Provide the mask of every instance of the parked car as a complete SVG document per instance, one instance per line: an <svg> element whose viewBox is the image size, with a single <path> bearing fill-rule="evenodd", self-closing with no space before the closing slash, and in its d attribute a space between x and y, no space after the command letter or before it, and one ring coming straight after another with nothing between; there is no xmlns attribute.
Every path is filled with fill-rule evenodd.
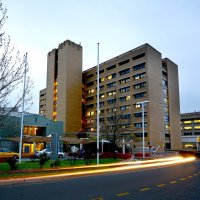
<svg viewBox="0 0 200 200"><path fill-rule="evenodd" d="M35 155L36 157L40 157L41 155L46 154L47 157L50 157L51 156L51 152L50 149L42 149L44 150L36 151ZM59 150L58 154L58 158L64 158L66 156L64 152L60 152Z"/></svg>
<svg viewBox="0 0 200 200"><path fill-rule="evenodd" d="M13 158L18 159L19 158L19 154L17 152L13 152L5 148L0 148L0 158Z"/></svg>

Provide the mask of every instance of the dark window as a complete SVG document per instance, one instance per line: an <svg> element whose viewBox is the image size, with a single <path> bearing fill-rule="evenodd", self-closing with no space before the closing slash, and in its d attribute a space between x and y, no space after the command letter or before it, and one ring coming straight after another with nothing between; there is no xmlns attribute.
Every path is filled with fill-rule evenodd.
<svg viewBox="0 0 200 200"><path fill-rule="evenodd" d="M142 117L142 112L138 113L134 113L134 116L137 118ZM147 112L144 112L144 116L147 116Z"/></svg>
<svg viewBox="0 0 200 200"><path fill-rule="evenodd" d="M87 77L88 79L94 76L94 74L91 74L87 75Z"/></svg>
<svg viewBox="0 0 200 200"><path fill-rule="evenodd" d="M130 81L130 78L127 78L119 80L119 83L122 84L126 83Z"/></svg>
<svg viewBox="0 0 200 200"><path fill-rule="evenodd" d="M192 135L192 132L186 132L185 131L184 136L187 136Z"/></svg>
<svg viewBox="0 0 200 200"><path fill-rule="evenodd" d="M131 59L135 60L141 58L145 56L145 53L141 53L143 54L140 54L136 56L135 56Z"/></svg>
<svg viewBox="0 0 200 200"><path fill-rule="evenodd" d="M146 86L146 82L144 82L137 84L133 85L134 87L134 89L138 89L143 88Z"/></svg>
<svg viewBox="0 0 200 200"><path fill-rule="evenodd" d="M125 115L121 115L120 118L123 119L127 119L131 118L131 114L123 114Z"/></svg>
<svg viewBox="0 0 200 200"><path fill-rule="evenodd" d="M135 98L140 98L145 97L145 93L147 92L144 92L135 94L134 95Z"/></svg>
<svg viewBox="0 0 200 200"><path fill-rule="evenodd" d="M133 66L134 71L139 70L145 68L145 63L140 64L135 66Z"/></svg>
<svg viewBox="0 0 200 200"><path fill-rule="evenodd" d="M106 102L108 102L108 104L114 104L116 101L116 99L110 99Z"/></svg>
<svg viewBox="0 0 200 200"><path fill-rule="evenodd" d="M138 74L133 76L134 80L137 80L145 77L146 73L144 72L145 73Z"/></svg>
<svg viewBox="0 0 200 200"><path fill-rule="evenodd" d="M107 84L107 87L110 88L116 86L116 82L112 82L112 83Z"/></svg>
<svg viewBox="0 0 200 200"><path fill-rule="evenodd" d="M104 89L104 85L98 87L100 88L98 89L103 90Z"/></svg>
<svg viewBox="0 0 200 200"><path fill-rule="evenodd" d="M86 101L90 101L94 100L94 97L93 96L91 97L86 98Z"/></svg>
<svg viewBox="0 0 200 200"><path fill-rule="evenodd" d="M104 72L104 68L103 70L100 70L99 73L100 74Z"/></svg>
<svg viewBox="0 0 200 200"><path fill-rule="evenodd" d="M129 63L130 60L128 59L119 63L119 66L123 65L127 63Z"/></svg>
<svg viewBox="0 0 200 200"><path fill-rule="evenodd" d="M120 76L123 75L130 73L130 68L123 70L119 72Z"/></svg>
<svg viewBox="0 0 200 200"><path fill-rule="evenodd" d="M92 82L90 82L86 84L87 86L88 87L92 86L94 84L93 80Z"/></svg>
<svg viewBox="0 0 200 200"><path fill-rule="evenodd" d="M109 67L108 66L107 70L111 70L117 67L115 66L117 65L113 65Z"/></svg>
<svg viewBox="0 0 200 200"><path fill-rule="evenodd" d="M119 89L120 93L126 92L130 91L130 86L129 86L127 87L126 87Z"/></svg>
<svg viewBox="0 0 200 200"><path fill-rule="evenodd" d="M99 105L100 106L104 106L104 102L100 102Z"/></svg>
<svg viewBox="0 0 200 200"><path fill-rule="evenodd" d="M162 75L166 77L167 77L167 73L163 71L162 70Z"/></svg>
<svg viewBox="0 0 200 200"><path fill-rule="evenodd" d="M143 133L135 133L135 136L138 137L143 137ZM144 135L146 138L148 134L145 132Z"/></svg>
<svg viewBox="0 0 200 200"><path fill-rule="evenodd" d="M86 105L86 108L93 108L94 106L94 104L89 104L91 105Z"/></svg>

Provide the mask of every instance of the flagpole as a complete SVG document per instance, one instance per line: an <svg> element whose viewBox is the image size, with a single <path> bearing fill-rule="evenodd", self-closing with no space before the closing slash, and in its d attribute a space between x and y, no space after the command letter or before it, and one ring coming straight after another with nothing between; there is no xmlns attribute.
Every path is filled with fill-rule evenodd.
<svg viewBox="0 0 200 200"><path fill-rule="evenodd" d="M25 60L24 58L25 62L24 77L24 82L23 93L22 102L22 106L21 121L21 126L20 137L19 152L19 163L21 163L22 153L22 145L23 147L22 143L23 133L24 125L23 120L24 122L24 110L25 94L26 80L27 64L27 52L25 55Z"/></svg>
<svg viewBox="0 0 200 200"><path fill-rule="evenodd" d="M99 163L99 43L97 43L97 166Z"/></svg>

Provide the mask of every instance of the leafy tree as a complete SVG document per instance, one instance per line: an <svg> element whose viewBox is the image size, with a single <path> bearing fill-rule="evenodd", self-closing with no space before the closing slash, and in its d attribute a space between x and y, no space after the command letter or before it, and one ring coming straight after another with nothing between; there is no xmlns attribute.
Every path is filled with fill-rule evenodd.
<svg viewBox="0 0 200 200"><path fill-rule="evenodd" d="M113 158L116 158L116 147L122 139L124 139L134 130L130 130L129 125L130 127L131 119L131 114L127 115L121 110L117 104L117 99L115 98L114 104L112 108L109 109L107 114L105 114L103 118L103 122L100 123L100 131L104 138L109 141L113 144Z"/></svg>
<svg viewBox="0 0 200 200"><path fill-rule="evenodd" d="M11 42L10 37L5 35L5 31L4 33L3 28L7 18L7 9L5 8L0 0L0 126L2 125L4 120L5 120L5 116L9 116L10 112L15 111L22 106L23 98L23 89L22 91L23 85L24 76L29 70L28 66L26 57L21 57L19 52ZM27 76L24 95L25 99L25 103L27 107L31 105L32 101L31 90L33 84L29 76ZM11 109L7 110L6 107L11 107Z"/></svg>

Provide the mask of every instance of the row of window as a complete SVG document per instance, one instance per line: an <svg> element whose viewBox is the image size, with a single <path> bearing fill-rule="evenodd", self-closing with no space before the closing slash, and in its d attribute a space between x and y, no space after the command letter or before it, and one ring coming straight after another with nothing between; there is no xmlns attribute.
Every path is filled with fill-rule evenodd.
<svg viewBox="0 0 200 200"><path fill-rule="evenodd" d="M133 76L134 81L135 80L138 80L144 78L146 76L146 72L142 73L141 73ZM125 78L120 80L119 81L120 84L124 84L130 81L130 77ZM113 83L108 83L107 86L107 88L110 88L116 86L116 82L111 82ZM87 85L86 83L87 87L90 87L94 85L94 81L90 81L92 82L88 82ZM105 80L104 78L100 78L100 83L104 81ZM109 80L112 79L112 78L114 74L109 76Z"/></svg>
<svg viewBox="0 0 200 200"><path fill-rule="evenodd" d="M189 124L196 123L200 123L200 119L195 119L197 120L188 120L181 122L184 124Z"/></svg>
<svg viewBox="0 0 200 200"><path fill-rule="evenodd" d="M200 129L200 126L196 126L192 127L193 126L186 126L182 129L186 130L199 129Z"/></svg>

